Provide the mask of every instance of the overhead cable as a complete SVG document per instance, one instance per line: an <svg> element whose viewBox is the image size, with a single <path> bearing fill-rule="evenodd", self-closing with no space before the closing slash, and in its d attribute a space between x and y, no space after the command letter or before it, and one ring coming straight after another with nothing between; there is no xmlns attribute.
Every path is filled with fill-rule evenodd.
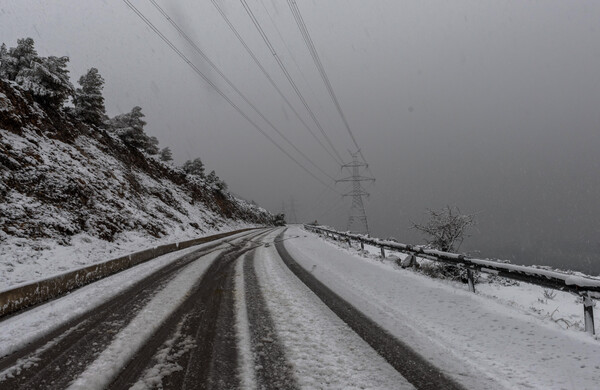
<svg viewBox="0 0 600 390"><path fill-rule="evenodd" d="M268 119L258 109L223 73L219 68L195 43L180 27L157 3L155 0L149 0L154 6L169 22L179 33L194 49L223 79L261 118L278 134L299 154L319 171L332 180L335 180L317 165L301 151Z"/></svg>
<svg viewBox="0 0 600 390"><path fill-rule="evenodd" d="M293 112L299 120L320 145L334 160L337 164L339 162L329 149L323 144L321 140L306 123L286 97L260 62L254 53L250 48L218 4L216 0L211 0L214 6L237 38L270 83L275 89L287 105ZM328 174L327 176L334 180Z"/></svg>
<svg viewBox="0 0 600 390"><path fill-rule="evenodd" d="M226 95L194 64L148 19L128 0L123 0L126 5L154 32L196 73L208 84L228 103L245 119L283 153L313 178L333 191L337 193L339 192L315 175L285 150L244 112Z"/></svg>
<svg viewBox="0 0 600 390"><path fill-rule="evenodd" d="M326 140L328 144L337 157L339 165L343 164L343 159L333 144L313 112L308 105L305 99L294 82L282 61L277 54L274 48L251 9L245 0L240 0L245 9L259 33L285 75L288 81L300 99L304 106Z"/></svg>
<svg viewBox="0 0 600 390"><path fill-rule="evenodd" d="M342 119L346 129L363 160L366 161L343 111L320 59L308 30L295 0L287 0L295 20L312 57L314 62L333 101L336 108Z"/></svg>

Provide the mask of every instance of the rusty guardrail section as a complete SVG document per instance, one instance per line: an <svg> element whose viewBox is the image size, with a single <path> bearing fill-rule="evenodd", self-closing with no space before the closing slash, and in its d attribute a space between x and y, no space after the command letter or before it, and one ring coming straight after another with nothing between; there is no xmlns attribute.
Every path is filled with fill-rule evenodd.
<svg viewBox="0 0 600 390"><path fill-rule="evenodd" d="M45 279L40 280L0 292L0 318L28 307L60 296L75 289L91 283L162 255L212 241L246 231L253 230L257 228L249 228L213 235L159 246L109 260Z"/></svg>
<svg viewBox="0 0 600 390"><path fill-rule="evenodd" d="M515 265L487 259L479 259L460 254L446 252L425 248L427 247L403 244L392 241L388 241L347 232L340 232L326 227L311 225L303 225L307 230L331 236L337 239L343 239L349 242L353 240L359 242L364 250L364 243L381 248L381 257L385 259L385 249L401 252L413 256L454 265L466 269L470 291L475 292L472 270L474 270L528 283L572 293L581 296L583 300L584 311L585 331L593 335L595 332L593 310L593 299L600 300L600 280L582 276L574 275L559 270L555 271L519 265Z"/></svg>

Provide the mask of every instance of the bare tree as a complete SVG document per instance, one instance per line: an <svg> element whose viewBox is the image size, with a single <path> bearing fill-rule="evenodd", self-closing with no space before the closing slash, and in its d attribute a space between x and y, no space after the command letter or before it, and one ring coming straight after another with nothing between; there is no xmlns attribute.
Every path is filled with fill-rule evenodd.
<svg viewBox="0 0 600 390"><path fill-rule="evenodd" d="M427 242L432 248L448 252L453 252L459 249L464 239L468 237L468 230L475 225L475 215L471 214L462 214L458 207L453 207L447 206L440 210L434 210L428 209L429 220L424 224L412 223L413 228L422 232L428 237Z"/></svg>
<svg viewBox="0 0 600 390"><path fill-rule="evenodd" d="M447 206L440 210L427 210L430 219L424 224L411 223L413 228L422 232L427 236L427 243L434 249L449 252L453 252L458 251L464 239L468 237L468 230L475 225L475 215L462 214L460 210L456 207ZM422 272L432 277L459 280L465 283L468 281L466 271L452 265L445 264L433 263L421 267Z"/></svg>

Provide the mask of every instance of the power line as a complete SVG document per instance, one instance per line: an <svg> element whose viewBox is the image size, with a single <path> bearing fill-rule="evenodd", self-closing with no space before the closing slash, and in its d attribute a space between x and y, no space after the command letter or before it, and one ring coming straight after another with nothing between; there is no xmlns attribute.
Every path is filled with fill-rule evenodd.
<svg viewBox="0 0 600 390"><path fill-rule="evenodd" d="M330 156L331 156L337 164L338 162L335 157L331 152L314 133L302 118L279 88L250 48L226 15L217 3L216 0L211 0L214 6L224 20L256 64L270 83L304 126ZM333 180L332 176L326 175L331 179Z"/></svg>
<svg viewBox="0 0 600 390"><path fill-rule="evenodd" d="M294 82L282 61L277 54L274 48L257 19L245 0L240 0L245 9L259 33L279 65L287 79L290 83L306 109L333 151L337 156L339 165L343 164L343 159L336 149L333 145L330 139L326 134L323 128L317 119L315 115L308 105L305 99Z"/></svg>
<svg viewBox="0 0 600 390"><path fill-rule="evenodd" d="M333 181L336 180L324 171L318 166L292 143L279 129L274 126L272 122L263 115L254 104L249 101L246 97L223 73L216 64L211 61L210 59L195 43L163 9L157 4L155 0L149 0L154 6L169 22L196 51L224 80L256 113L300 155L322 173Z"/></svg>
<svg viewBox="0 0 600 390"><path fill-rule="evenodd" d="M288 0L288 4L305 42L314 61L316 66L335 105L337 110L340 115L349 134L358 152L366 163L366 161L347 120L327 75L320 59L308 30L295 0Z"/></svg>
<svg viewBox="0 0 600 390"><path fill-rule="evenodd" d="M129 0L123 0L126 5L149 27L153 31L189 66L224 99L245 119L283 153L312 177L333 191L338 193L336 190L316 176L303 165L299 162L284 149L261 128L228 97L195 65L164 35L160 31L153 23L144 16L142 12L137 9Z"/></svg>
<svg viewBox="0 0 600 390"><path fill-rule="evenodd" d="M303 80L315 99L316 100L317 95L308 81L305 75L297 61L292 51L286 42L284 38L282 33L278 27L274 19L269 12L265 4L264 0L260 0L262 7L265 11L265 13L268 17L278 36L281 42L289 55L290 59L294 65L302 79Z"/></svg>

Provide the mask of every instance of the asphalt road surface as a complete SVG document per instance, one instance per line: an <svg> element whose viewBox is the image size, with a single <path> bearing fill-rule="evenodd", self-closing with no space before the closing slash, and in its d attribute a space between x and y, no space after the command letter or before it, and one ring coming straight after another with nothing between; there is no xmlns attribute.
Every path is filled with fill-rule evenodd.
<svg viewBox="0 0 600 390"><path fill-rule="evenodd" d="M282 229L265 229L250 232L212 244L205 245L172 261L101 304L67 321L51 332L7 356L0 357L0 389L48 389L81 388L138 389L156 388L173 389L231 389L251 387L262 389L300 389L301 378L290 358L283 340L292 336L278 333L277 320L265 299L266 294L278 294L261 286L261 275L257 275L257 266L266 250L293 273L297 279L307 287L364 342L364 348L381 357L415 389L457 389L462 388L401 341L394 338L375 323L320 282L307 270L299 266L285 249ZM127 351L127 361L115 370L110 370L110 353L121 340L126 329L143 315L147 318L160 294L168 294L170 289L177 288L179 278L191 275L191 266L200 265L206 266L179 300L173 299L161 307L169 312L153 326L150 321L139 329L149 332L142 343L125 344L119 351ZM14 322L20 316L34 315L27 311L10 319ZM311 334L298 335L310 340ZM241 273L240 282L235 278Z"/></svg>

